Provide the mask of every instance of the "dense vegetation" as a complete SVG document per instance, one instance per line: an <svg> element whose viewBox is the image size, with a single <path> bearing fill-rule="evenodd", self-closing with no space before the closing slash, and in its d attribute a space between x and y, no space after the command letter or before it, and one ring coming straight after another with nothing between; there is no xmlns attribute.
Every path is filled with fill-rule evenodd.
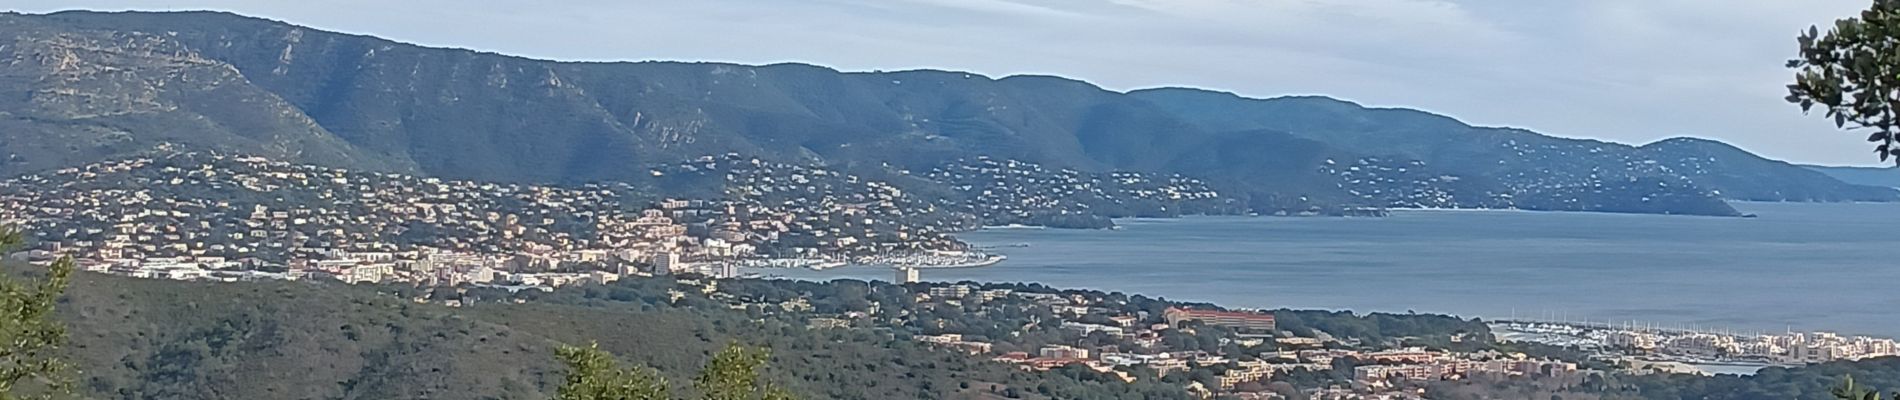
<svg viewBox="0 0 1900 400"><path fill-rule="evenodd" d="M774 351L773 367L810 374L800 376L812 393L824 398L876 398L879 393L904 394L895 398L956 398L960 392L969 396L1032 397L1045 396L1064 399L1129 398L1168 399L1188 396L1179 385L1151 380L1125 384L1115 378L1086 369L1031 373L981 358L945 352L912 340L914 335L959 331L1005 337L1030 316L978 315L947 309L924 310L911 300L910 291L886 284L846 281L829 283L753 280L722 281L717 292L745 299L746 303L773 304L807 297L811 309L800 311L754 305L736 311L729 302L698 296L671 296L671 292L694 289L670 278L626 279L609 285L558 290L548 293L475 290L452 294L436 292L430 295L480 303L527 301L527 306L485 306L478 309L524 319L553 318L548 323L591 330L598 322L533 311L535 307L602 309L634 309L736 318L753 323L717 319L712 327L715 334L737 334ZM897 326L861 326L851 329L807 329L806 322L814 316L869 310L874 302L882 306L876 312L887 315L914 315L913 323ZM889 381L857 375L901 374L903 381ZM613 326L599 326L599 334L612 334ZM846 383L860 378L858 385Z"/></svg>
<svg viewBox="0 0 1900 400"><path fill-rule="evenodd" d="M99 398L274 398L289 393L325 398L552 398L567 374L554 357L560 344L594 342L628 365L649 367L671 382L685 382L720 349L733 341L771 349L770 360L759 376L805 398L850 399L923 398L1187 398L1177 385L1132 385L1088 371L1040 374L934 349L878 331L862 329L811 330L798 318L762 316L687 296L674 306L667 291L671 283L632 280L623 285L546 293L469 291L470 304L458 309L410 301L422 289L366 287L314 282L189 283L80 274L58 312L74 333L68 355L81 372L78 389Z"/></svg>
<svg viewBox="0 0 1900 400"><path fill-rule="evenodd" d="M293 392L328 398L550 398L570 375L553 355L560 354L569 362L594 356L560 349L561 343L599 343L596 349L666 382L693 382L691 375L733 341L772 349L758 376L804 398L1102 398L1153 399L1188 398L1181 384L1210 377L1182 376L1131 383L1079 367L1036 373L915 343L910 336L955 330L1003 338L1020 316L984 315L915 309L894 286L864 282L728 281L720 292L745 296L815 299L809 312L771 312L760 308L734 309L727 303L696 295L677 296L686 286L671 279L632 279L605 286L511 293L497 289L378 288L318 282L191 283L79 274L58 312L74 333L66 354L81 372L78 389L99 398L270 398ZM1482 326L1474 322L1439 316L1372 315L1306 311L1280 311L1298 329L1321 329L1372 337L1439 337ZM892 312L917 313L913 324L814 330L804 326L817 313L862 310L872 301L888 304ZM1112 296L1128 299L1127 307L1160 310L1173 303L1136 296L1055 289L1034 285L993 285L1040 293ZM1218 347L1225 345L1214 337L1169 337L1178 345ZM415 298L453 298L466 303L460 308L416 303ZM697 388L671 385L681 393L699 393ZM1036 339L1026 338L1016 346L1031 346Z"/></svg>
<svg viewBox="0 0 1900 400"><path fill-rule="evenodd" d="M665 379L646 367L621 367L612 354L602 350L596 344L585 347L563 346L557 349L557 357L566 365L565 382L557 391L556 400L672 400L674 391ZM770 383L761 381L759 375L769 358L767 350L750 348L733 344L713 356L706 366L692 382L692 388L701 400L792 400L796 398L791 393Z"/></svg>
<svg viewBox="0 0 1900 400"><path fill-rule="evenodd" d="M0 400L52 399L54 395L70 392L72 365L57 356L67 342L65 326L55 319L54 308L74 272L74 261L70 258L60 258L46 270L45 277L36 282L23 281L0 273ZM23 242L23 234L9 226L0 226L0 254L4 254Z"/></svg>

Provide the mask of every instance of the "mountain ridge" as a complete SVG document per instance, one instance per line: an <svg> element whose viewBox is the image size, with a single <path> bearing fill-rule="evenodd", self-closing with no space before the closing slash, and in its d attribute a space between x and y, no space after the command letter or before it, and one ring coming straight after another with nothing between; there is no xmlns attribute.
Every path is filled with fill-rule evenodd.
<svg viewBox="0 0 1900 400"><path fill-rule="evenodd" d="M1900 190L1900 167L1871 167L1801 165L1801 167L1816 171L1842 181L1861 185L1885 187Z"/></svg>
<svg viewBox="0 0 1900 400"><path fill-rule="evenodd" d="M921 169L970 156L988 156L1091 171L1125 170L1197 174L1245 195L1256 211L1295 210L1325 206L1506 208L1734 215L1713 193L1747 194L1742 198L1811 201L1896 201L1900 196L1866 191L1820 176L1787 175L1793 182L1756 190L1760 184L1718 180L1710 187L1670 168L1641 168L1634 146L1545 136L1523 129L1472 127L1452 117L1404 108L1372 108L1334 98L1305 96L1253 99L1230 93L1181 88L1116 91L1071 78L1030 74L999 77L932 69L850 72L798 62L755 66L727 63L651 61L548 61L473 50L416 46L370 36L331 32L222 12L159 13L70 11L44 15L0 14L0 27L28 45L78 38L82 45L123 52L171 49L235 74L225 87L246 94L225 102L265 105L241 116L275 125L309 126L306 142L280 138L253 144L218 138L257 133L238 124L123 123L143 147L170 137L211 150L241 151L349 168L413 172L448 178L527 182L568 182L634 179L649 165L706 154L743 153L783 161ZM95 137L30 125L13 134L31 153L16 150L0 170L10 174L95 160L120 149L101 146L61 149L62 136ZM216 99L184 93L173 109L122 109L130 115L222 115ZM49 84L21 75L15 85L54 94L90 83L109 99L140 98L104 80ZM1532 157L1518 140L1567 152L1612 146L1619 156L1576 161ZM82 123L93 119L0 104L0 116ZM1213 105L1165 94L1216 93L1241 100ZM1363 163L1388 172L1371 176L1332 166ZM1670 206L1640 204L1658 196L1697 200ZM125 70L165 76L154 64L131 64ZM77 58L82 66L111 60L107 54ZM127 37L152 42L147 48L119 44ZM1651 179L1658 187L1630 186Z"/></svg>
<svg viewBox="0 0 1900 400"><path fill-rule="evenodd" d="M1447 119L1476 128L1518 130L1561 139L1594 141L1640 147L1671 140L1699 138L1694 136L1672 136L1645 143L1629 143L1585 137L1556 136L1521 127L1502 125L1473 125L1454 116L1407 106L1374 106L1358 101L1321 94L1294 94L1269 96L1247 95L1229 90L1205 87L1165 85L1118 89L1102 87L1086 80L1045 73L1019 73L1000 75L926 67L894 69L849 70L810 62L787 61L753 64L740 62L656 59L638 60L565 60L514 55L502 52L450 45L428 45L386 38L372 34L357 33L304 26L285 20L253 16L222 10L147 11L143 10L107 11L84 10L63 10L46 13L0 12L0 16L41 17L54 17L63 15L112 14L157 14L212 15L240 20L260 21L322 31L326 33L360 38L432 50L457 51L529 61L568 64L628 65L651 64L671 64L704 65L752 68L772 68L783 67L816 69L844 75L875 75L917 73L937 73L967 75L993 81L1004 81L1014 79L1053 79L1083 84L1105 92L1128 95L1133 95L1144 92L1189 91L1225 95L1241 100L1263 101L1284 100L1326 100L1375 111L1399 111L1414 112Z"/></svg>

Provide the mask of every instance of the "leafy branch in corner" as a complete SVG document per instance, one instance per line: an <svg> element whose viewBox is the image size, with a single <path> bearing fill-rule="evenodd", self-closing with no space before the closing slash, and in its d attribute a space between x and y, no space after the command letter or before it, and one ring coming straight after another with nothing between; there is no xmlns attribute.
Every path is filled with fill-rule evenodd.
<svg viewBox="0 0 1900 400"><path fill-rule="evenodd" d="M1883 162L1891 159L1900 164L1900 131L1896 130L1900 123L1900 87L1900 0L1874 0L1873 5L1856 17L1840 19L1825 32L1812 26L1798 37L1800 57L1789 61L1787 67L1796 70L1794 83L1787 86L1790 94L1785 99L1801 106L1804 112L1811 112L1816 105L1822 106L1826 116L1833 119L1838 128L1872 129L1867 141L1875 144L1875 151Z"/></svg>
<svg viewBox="0 0 1900 400"><path fill-rule="evenodd" d="M0 400L28 400L51 399L54 395L70 393L72 388L71 372L73 367L57 355L67 339L66 329L54 316L54 307L70 281L75 265L71 257L62 257L50 266L47 277L36 284L20 282L0 273ZM0 255L23 242L20 232L8 227L0 227Z"/></svg>

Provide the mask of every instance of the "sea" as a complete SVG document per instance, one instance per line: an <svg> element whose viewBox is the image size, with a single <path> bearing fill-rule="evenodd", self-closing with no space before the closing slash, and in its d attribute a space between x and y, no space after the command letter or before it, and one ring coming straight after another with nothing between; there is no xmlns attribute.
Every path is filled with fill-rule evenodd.
<svg viewBox="0 0 1900 400"><path fill-rule="evenodd" d="M999 228L963 233L959 237L1009 258L991 267L921 271L926 281L1033 282L1061 288L1084 288L1238 307L1350 310L1359 312L1432 313L1491 319L1529 319L1647 325L1738 333L1816 331L1900 337L1900 204L1736 203L1736 207L1754 218L1513 211L1398 211L1381 218L1212 217L1120 220L1117 230ZM768 276L801 279L894 279L890 268L857 266L826 270L762 270Z"/></svg>

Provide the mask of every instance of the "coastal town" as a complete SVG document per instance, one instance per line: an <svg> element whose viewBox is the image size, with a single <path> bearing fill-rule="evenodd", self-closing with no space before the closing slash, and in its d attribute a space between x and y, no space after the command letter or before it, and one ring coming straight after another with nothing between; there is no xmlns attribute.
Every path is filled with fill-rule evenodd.
<svg viewBox="0 0 1900 400"><path fill-rule="evenodd" d="M899 185L815 166L780 163L729 154L656 165L642 179L618 183L590 183L563 187L453 180L285 163L262 158L186 152L118 160L24 176L0 182L0 222L16 224L35 235L32 246L14 257L40 261L62 254L76 255L83 269L130 276L187 280L332 279L349 282L435 285L488 284L547 288L583 282L602 283L627 276L689 273L724 278L738 277L742 268L827 268L846 265L887 265L905 268L983 267L1003 260L951 237L950 233L991 225L1032 224L1102 228L1114 217L1236 212L1235 205L1202 182L1177 176L1153 177L1137 173L1093 173L1048 169L1030 163L982 158L963 161L912 176L909 171L892 170L893 181L920 180L956 186L968 196L919 198Z"/></svg>
<svg viewBox="0 0 1900 400"><path fill-rule="evenodd" d="M406 282L424 285L499 284L551 287L581 282L601 283L632 274L694 273L725 278L736 277L739 266L792 266L814 268L847 263L949 266L992 259L946 234L968 225L890 187L823 170L758 167L730 176L748 193L785 192L797 187L810 193L782 198L743 195L733 199L644 199L641 188L628 184L591 184L570 188L459 181L288 164L252 157L185 154L102 163L0 182L0 221L17 224L35 236L34 246L13 256L40 261L59 254L77 255L82 269L130 276L190 280L327 279L368 283ZM703 169L720 161L708 158L678 168ZM754 176L768 174L784 175L783 181Z"/></svg>

